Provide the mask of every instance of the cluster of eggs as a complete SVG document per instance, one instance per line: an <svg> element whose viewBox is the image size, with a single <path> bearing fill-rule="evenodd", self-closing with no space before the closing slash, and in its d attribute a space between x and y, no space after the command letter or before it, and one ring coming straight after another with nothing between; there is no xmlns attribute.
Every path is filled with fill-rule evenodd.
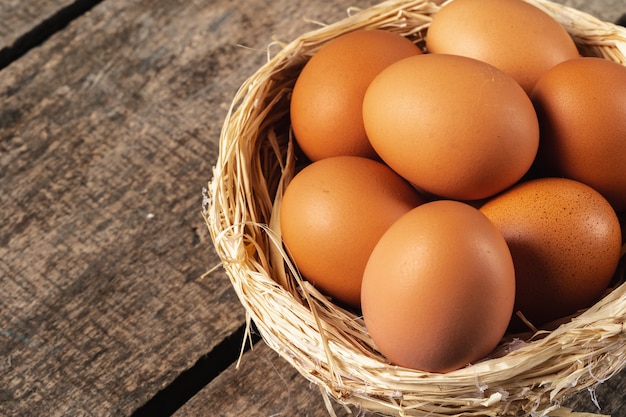
<svg viewBox="0 0 626 417"><path fill-rule="evenodd" d="M555 19L523 0L455 0L442 7L427 30L424 50L403 36L384 30L357 30L328 41L306 64L295 82L290 105L291 124L296 142L308 161L287 186L280 208L281 231L285 247L302 275L339 304L362 312L366 328L379 351L394 364L430 372L447 372L488 357L507 332L522 331L526 322L538 326L588 307L606 292L618 267L622 243L619 215L626 207L626 67L605 59L581 56L572 38Z"/></svg>

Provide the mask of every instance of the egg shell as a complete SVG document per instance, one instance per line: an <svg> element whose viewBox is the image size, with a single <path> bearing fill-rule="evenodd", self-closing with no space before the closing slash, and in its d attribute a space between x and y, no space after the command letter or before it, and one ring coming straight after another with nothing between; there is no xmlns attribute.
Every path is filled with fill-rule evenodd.
<svg viewBox="0 0 626 417"><path fill-rule="evenodd" d="M579 53L574 41L564 28L552 17L535 6L521 0L456 0L447 4L435 15L426 35L426 42L428 53L443 53L460 55L482 60L495 66L512 77L529 93L543 72L563 61L578 57Z"/></svg>
<svg viewBox="0 0 626 417"><path fill-rule="evenodd" d="M562 176L580 181L591 186L605 196L617 211L626 210L626 67L603 58L585 57L567 61L552 68L541 77L531 95L540 123L540 146L537 159L537 170L544 176Z"/></svg>
<svg viewBox="0 0 626 417"><path fill-rule="evenodd" d="M459 200L475 200L489 197L513 185L528 171L536 155L539 139L539 128L536 113L528 96L512 78L491 65L471 58L441 54L424 54L403 59L385 68L369 85L363 101L363 119L370 142L381 158L393 169L420 189L440 197Z"/></svg>
<svg viewBox="0 0 626 417"><path fill-rule="evenodd" d="M515 310L520 312L536 327L574 313L593 304L607 288L617 268L621 247L621 236L620 225L616 214L608 202L595 189L576 181L563 178L540 178L519 184L487 202L480 209L500 230L508 244L512 255L516 273L516 301ZM526 329L515 316L511 328L517 330Z"/></svg>
<svg viewBox="0 0 626 417"><path fill-rule="evenodd" d="M448 372L484 358L496 347L505 332L512 312L515 288L513 262L504 238L492 223L476 209L464 203L450 200L439 200L421 205L404 215L387 230L374 249L366 266L362 287L362 310L365 324L372 339L381 353L395 365L431 372Z"/></svg>
<svg viewBox="0 0 626 417"><path fill-rule="evenodd" d="M381 30L358 30L340 36L326 43L306 64L297 78L292 94L290 106L291 123L296 140L305 155L313 161L332 156L349 155L377 158L376 154L369 143L364 130L361 112L363 96L371 80L386 66L402 58L422 53L421 49L406 38L393 32Z"/></svg>
<svg viewBox="0 0 626 417"><path fill-rule="evenodd" d="M413 187L384 164L367 158L351 156L328 157L312 163L299 172L287 186L280 206L280 221L282 237L286 248L302 275L311 282L322 292L330 296L340 304L355 307L360 306L360 291L362 276L367 260L375 244L390 225L402 215L424 201Z"/></svg>

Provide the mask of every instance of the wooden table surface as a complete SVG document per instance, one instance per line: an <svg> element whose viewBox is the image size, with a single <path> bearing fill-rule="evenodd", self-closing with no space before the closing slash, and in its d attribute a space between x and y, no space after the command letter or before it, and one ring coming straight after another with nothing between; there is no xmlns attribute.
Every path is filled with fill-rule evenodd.
<svg viewBox="0 0 626 417"><path fill-rule="evenodd" d="M285 42L317 26L314 22L332 22L345 16L349 6L368 7L374 0L241 0L166 0L155 2L136 0L7 0L0 2L0 292L0 416L329 416L319 391L255 336L253 349L241 354L246 316L222 269L205 274L219 263L201 215L201 190L211 177L221 125L238 86L267 59L267 46L274 37ZM584 392L569 399L567 405L575 410L626 416L621 406L626 386L626 371L590 392ZM626 12L626 0L560 0L608 21L615 21ZM336 403L334 408L338 417L351 415Z"/></svg>

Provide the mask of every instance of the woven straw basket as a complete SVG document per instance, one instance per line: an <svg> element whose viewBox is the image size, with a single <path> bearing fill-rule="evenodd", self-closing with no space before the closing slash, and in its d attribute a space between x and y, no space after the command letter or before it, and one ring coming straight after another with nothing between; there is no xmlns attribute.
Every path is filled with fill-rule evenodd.
<svg viewBox="0 0 626 417"><path fill-rule="evenodd" d="M339 35L356 29L375 28L397 32L422 45L431 17L441 8L437 3L423 0L392 0L364 10L352 10L346 19L304 34L285 46L243 84L235 98L222 130L219 155L205 198L203 213L217 252L250 321L254 322L264 341L309 380L320 387L330 415L334 414L330 398L347 405L384 414L405 416L479 416L522 415L544 416L557 409L568 394L593 386L619 372L626 364L626 286L621 280L594 306L553 329L503 340L497 352L483 361L446 374L433 374L392 366L376 350L366 331L361 317L334 305L300 277L283 249L277 217L283 190L295 173L297 161L288 116L290 92L303 65L324 43ZM626 29L600 21L582 12L544 0L527 0L557 19L571 35L584 55L601 56L626 65Z"/></svg>

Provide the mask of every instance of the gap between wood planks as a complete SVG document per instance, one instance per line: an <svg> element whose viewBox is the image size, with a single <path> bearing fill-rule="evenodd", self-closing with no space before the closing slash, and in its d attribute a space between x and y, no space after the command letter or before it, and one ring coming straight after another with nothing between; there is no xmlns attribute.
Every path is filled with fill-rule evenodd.
<svg viewBox="0 0 626 417"><path fill-rule="evenodd" d="M170 416L175 412L197 393L230 366L238 360L241 350L242 342L245 343L243 352L247 351L261 339L252 325L250 341L247 337L245 323L215 347L207 354L202 357L190 368L182 373L173 381L159 392L145 404L133 413L131 417L163 417Z"/></svg>
<svg viewBox="0 0 626 417"><path fill-rule="evenodd" d="M50 36L66 27L72 21L83 14L87 12L103 0L77 0L72 3L60 9L54 14L33 27L30 31L17 38L13 44L0 49L0 71L24 55L30 50L44 43Z"/></svg>

